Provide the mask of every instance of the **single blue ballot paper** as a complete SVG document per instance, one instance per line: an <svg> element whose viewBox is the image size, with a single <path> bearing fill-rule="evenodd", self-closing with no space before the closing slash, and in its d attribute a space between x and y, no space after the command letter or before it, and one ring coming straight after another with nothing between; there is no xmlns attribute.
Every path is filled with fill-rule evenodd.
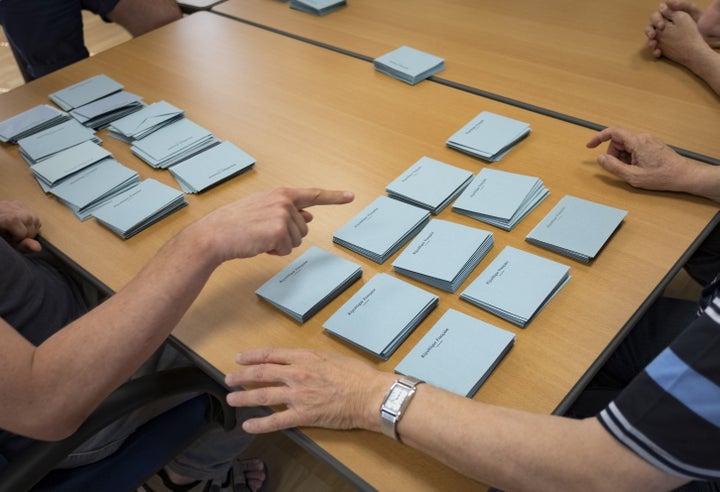
<svg viewBox="0 0 720 492"><path fill-rule="evenodd" d="M32 134L68 120L71 117L66 113L46 104L38 105L12 117L0 122L0 141L4 142L17 143L17 141Z"/></svg>
<svg viewBox="0 0 720 492"><path fill-rule="evenodd" d="M124 166L112 158L106 158L76 173L47 190L54 195L75 214L77 218L83 221L91 217L95 209L103 205L107 200L137 184L140 180L138 173Z"/></svg>
<svg viewBox="0 0 720 492"><path fill-rule="evenodd" d="M420 341L401 361L395 368L395 372L407 376L415 377L435 386L465 397L472 397L511 348L515 340L515 335L511 332L494 326L453 309L448 309Z"/></svg>
<svg viewBox="0 0 720 492"><path fill-rule="evenodd" d="M122 193L116 195L92 213L96 220L124 239L129 238L187 204L182 192L152 179L147 179Z"/></svg>
<svg viewBox="0 0 720 492"><path fill-rule="evenodd" d="M198 193L210 187L247 171L253 167L255 163L254 158L230 142L224 141L169 168L170 172L180 185L185 193Z"/></svg>
<svg viewBox="0 0 720 492"><path fill-rule="evenodd" d="M435 215L439 213L453 200L461 193L473 178L472 172L424 156L403 173L386 187L386 191L391 198L395 198L429 210Z"/></svg>
<svg viewBox="0 0 720 492"><path fill-rule="evenodd" d="M487 168L483 168L460 195L453 205L453 211L506 230L511 230L550 194L540 178Z"/></svg>
<svg viewBox="0 0 720 492"><path fill-rule="evenodd" d="M401 47L374 59L374 68L379 71L409 84L413 85L441 71L445 68L445 62L443 58L419 50L408 46L401 46Z"/></svg>
<svg viewBox="0 0 720 492"><path fill-rule="evenodd" d="M40 162L31 166L31 172L47 184L53 186L61 180L83 169L104 159L113 156L110 152L92 141L86 141L77 145L56 153Z"/></svg>
<svg viewBox="0 0 720 492"><path fill-rule="evenodd" d="M396 272L446 291L455 292L494 244L493 234L487 231L439 219L432 219L391 264Z"/></svg>
<svg viewBox="0 0 720 492"><path fill-rule="evenodd" d="M53 93L49 95L50 99L64 110L69 111L73 109L110 95L123 89L123 85L103 74L89 78Z"/></svg>
<svg viewBox="0 0 720 492"><path fill-rule="evenodd" d="M163 127L143 138L135 141L131 147L131 151L147 163L153 167L165 169L202 151L220 142L211 134L211 132L188 119L184 118Z"/></svg>
<svg viewBox="0 0 720 492"><path fill-rule="evenodd" d="M523 122L487 111L483 111L450 137L446 142L446 146L490 162L496 162L506 155L509 150L530 133L530 127L528 123Z"/></svg>
<svg viewBox="0 0 720 492"><path fill-rule="evenodd" d="M322 16L334 11L346 5L346 0L290 0L290 7L305 12Z"/></svg>
<svg viewBox="0 0 720 492"><path fill-rule="evenodd" d="M256 290L257 295L300 322L305 322L362 276L362 270L360 266L317 247L312 247L296 259Z"/></svg>
<svg viewBox="0 0 720 492"><path fill-rule="evenodd" d="M384 196L379 196L333 235L333 241L338 244L369 258L377 263L381 264L417 233L429 220L430 211Z"/></svg>
<svg viewBox="0 0 720 492"><path fill-rule="evenodd" d="M172 123L184 117L184 111L165 101L160 101L144 107L137 111L114 121L108 126L108 135L127 143L131 143L136 140L141 139L158 129L164 126Z"/></svg>
<svg viewBox="0 0 720 492"><path fill-rule="evenodd" d="M507 245L500 253L472 283L460 294L461 298L519 326L524 327L535 317L567 282L570 278L568 266L512 247Z"/></svg>
<svg viewBox="0 0 720 492"><path fill-rule="evenodd" d="M566 194L526 237L527 241L583 262L587 263L595 257L627 215L627 211L613 207L575 197Z"/></svg>
<svg viewBox="0 0 720 492"><path fill-rule="evenodd" d="M324 323L323 327L329 332L383 359L387 360L414 329L437 305L439 297L387 274L378 273L363 286Z"/></svg>
<svg viewBox="0 0 720 492"><path fill-rule="evenodd" d="M31 165L35 164L61 151L87 141L92 141L98 144L102 142L95 134L94 130L86 127L72 119L28 136L18 141L21 156Z"/></svg>

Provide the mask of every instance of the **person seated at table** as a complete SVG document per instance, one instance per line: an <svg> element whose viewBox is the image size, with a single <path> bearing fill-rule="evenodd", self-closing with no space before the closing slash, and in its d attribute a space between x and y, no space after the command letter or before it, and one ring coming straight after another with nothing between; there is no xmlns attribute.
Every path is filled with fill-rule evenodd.
<svg viewBox="0 0 720 492"><path fill-rule="evenodd" d="M720 95L720 54L714 50L720 47L720 0L716 0L704 11L693 4L682 0L670 0L660 4L659 9L651 14L650 23L645 29L645 34L648 38L647 45L654 57L659 58L663 56L686 67L707 83L716 93Z"/></svg>
<svg viewBox="0 0 720 492"><path fill-rule="evenodd" d="M700 304L680 299L661 298L657 300L617 349L565 416L549 416L486 404L425 384L419 384L395 426L382 421L380 407L399 375L377 370L359 359L328 352L273 347L244 350L235 359L242 367L226 376L226 384L247 389L229 393L227 401L237 407L280 406L276 412L244 421L242 427L249 433L261 433L299 426L381 431L421 451L477 481L507 490L669 490L694 480L693 490L717 490L720 471L720 276L705 289ZM720 168L688 162L654 138L611 128L598 133L587 145L593 148L610 139L609 150L598 158L600 165L638 187L694 193L717 201L720 194Z"/></svg>
<svg viewBox="0 0 720 492"><path fill-rule="evenodd" d="M0 358L0 466L35 439L56 441L72 434L85 419L114 390L129 378L172 366L190 364L165 341L217 267L224 262L262 254L287 255L302 242L312 218L308 206L347 203L353 199L352 193L317 189L278 189L251 195L217 209L184 229L166 244L126 286L95 307L76 280L61 266L42 256L41 245L36 238L42 225L36 213L18 202L0 201ZM222 483L232 470L243 472L251 490L258 490L265 479L264 464L257 459L238 464L236 457L252 439L238 426L234 432L211 431L167 465L161 476L168 487L215 479ZM103 432L62 463L61 467L75 467L98 460L113 452L131 432L144 422L172 406L163 402L155 408L141 410ZM238 415L239 422L253 412Z"/></svg>
<svg viewBox="0 0 720 492"><path fill-rule="evenodd" d="M89 56L84 40L82 10L87 10L101 16L105 21L118 23L133 36L138 36L183 17L176 0L0 0L0 22L20 68L26 81L45 75Z"/></svg>

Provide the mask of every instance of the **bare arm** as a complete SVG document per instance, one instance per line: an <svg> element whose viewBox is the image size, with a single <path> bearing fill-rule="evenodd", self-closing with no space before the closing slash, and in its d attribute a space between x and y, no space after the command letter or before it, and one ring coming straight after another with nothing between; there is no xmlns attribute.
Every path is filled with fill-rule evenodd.
<svg viewBox="0 0 720 492"><path fill-rule="evenodd" d="M352 200L352 194L312 189L297 190L283 189L251 195L233 204L222 207L190 226L165 245L137 276L115 295L98 307L58 332L36 348L30 344L5 322L0 320L0 408L0 428L40 439L58 439L70 434L109 393L127 379L142 362L159 347L192 303L216 267L227 260L254 256L263 252L285 255L297 246L308 232L307 223L313 218L304 208L314 205L344 203Z"/></svg>
<svg viewBox="0 0 720 492"><path fill-rule="evenodd" d="M398 432L403 442L481 482L508 490L660 490L679 486L683 480L664 473L648 464L611 437L596 419L579 420L536 414L483 404L422 383L398 426ZM242 428L251 433L267 432L295 426L315 426L340 429L361 428L377 432L380 428L379 408L385 393L397 376L377 371L358 360L336 354L296 349L269 348L244 351L237 356L237 363L248 366L226 376L228 385L263 385L259 388L231 393L227 400L234 406L285 405L286 409L264 417L245 421Z"/></svg>
<svg viewBox="0 0 720 492"><path fill-rule="evenodd" d="M596 148L604 142L609 142L607 152L598 156L598 163L606 170L618 176L633 186L644 189L683 192L707 198L720 202L720 166L706 165L686 158L678 154L656 137L646 134L635 134L618 127L610 127L596 134L586 145L590 148Z"/></svg>

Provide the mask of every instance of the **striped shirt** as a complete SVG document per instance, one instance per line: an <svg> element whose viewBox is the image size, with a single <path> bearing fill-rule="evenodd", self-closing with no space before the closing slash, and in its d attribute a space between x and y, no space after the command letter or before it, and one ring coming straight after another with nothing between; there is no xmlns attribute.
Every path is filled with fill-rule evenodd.
<svg viewBox="0 0 720 492"><path fill-rule="evenodd" d="M674 475L691 479L720 481L720 277L704 290L698 317L662 352L632 382L623 392L598 415L599 420L612 435L631 450L656 467Z"/></svg>

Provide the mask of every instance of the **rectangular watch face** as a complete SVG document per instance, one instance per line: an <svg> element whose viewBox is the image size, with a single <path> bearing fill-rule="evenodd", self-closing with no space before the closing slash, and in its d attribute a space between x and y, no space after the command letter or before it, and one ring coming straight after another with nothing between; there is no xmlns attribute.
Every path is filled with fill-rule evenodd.
<svg viewBox="0 0 720 492"><path fill-rule="evenodd" d="M401 409L407 395L413 390L404 386L396 384L391 390L385 402L384 406L388 411L397 415Z"/></svg>

